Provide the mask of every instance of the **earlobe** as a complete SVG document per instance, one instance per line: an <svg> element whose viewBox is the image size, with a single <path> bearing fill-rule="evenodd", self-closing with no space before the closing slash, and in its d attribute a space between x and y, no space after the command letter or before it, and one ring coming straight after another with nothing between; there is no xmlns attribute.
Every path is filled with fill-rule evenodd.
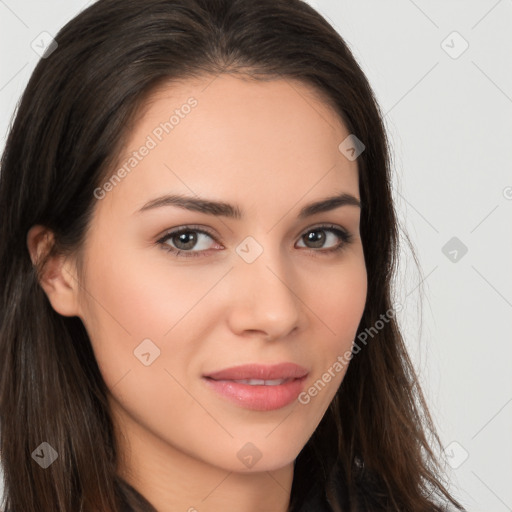
<svg viewBox="0 0 512 512"><path fill-rule="evenodd" d="M78 297L79 286L75 267L66 255L56 254L49 257L39 277L39 283L46 294L54 310L64 316L79 316ZM54 243L54 234L47 228L40 225L31 227L27 235L27 246L32 262L35 266L47 255L49 254Z"/></svg>

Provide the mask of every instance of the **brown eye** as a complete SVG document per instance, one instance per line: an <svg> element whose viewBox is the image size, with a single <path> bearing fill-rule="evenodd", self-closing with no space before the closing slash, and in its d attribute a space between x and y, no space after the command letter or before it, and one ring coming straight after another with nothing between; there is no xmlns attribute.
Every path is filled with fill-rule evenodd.
<svg viewBox="0 0 512 512"><path fill-rule="evenodd" d="M326 243L333 242L334 244L324 250L314 251L317 252L330 253L342 249L351 241L352 237L349 233L342 229L334 226L319 226L308 230L301 238L309 249L322 249ZM336 239L338 239L338 243L336 245Z"/></svg>
<svg viewBox="0 0 512 512"><path fill-rule="evenodd" d="M178 256L193 257L206 255L205 254L212 244L207 239L215 241L213 235L202 229L198 229L188 226L168 233L156 242L161 245L162 245L164 249Z"/></svg>

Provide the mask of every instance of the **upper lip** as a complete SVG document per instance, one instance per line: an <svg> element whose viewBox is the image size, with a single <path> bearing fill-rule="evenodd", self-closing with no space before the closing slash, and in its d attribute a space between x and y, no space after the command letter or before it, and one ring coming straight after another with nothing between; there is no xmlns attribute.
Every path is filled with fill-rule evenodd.
<svg viewBox="0 0 512 512"><path fill-rule="evenodd" d="M248 379L271 380L297 378L301 378L309 374L308 370L301 366L290 362L286 362L273 365L252 364L248 364L224 369L204 375L206 377L216 380L241 380Z"/></svg>

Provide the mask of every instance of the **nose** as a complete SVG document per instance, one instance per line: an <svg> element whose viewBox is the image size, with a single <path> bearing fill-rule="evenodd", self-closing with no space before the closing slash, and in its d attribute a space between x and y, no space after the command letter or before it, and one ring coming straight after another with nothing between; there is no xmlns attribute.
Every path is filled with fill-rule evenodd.
<svg viewBox="0 0 512 512"><path fill-rule="evenodd" d="M230 304L228 320L232 331L239 335L246 335L247 332L256 333L268 340L283 338L290 334L298 327L301 320L302 303L295 288L298 284L293 278L293 272L283 257L279 255L278 251L272 252L266 248L261 255L252 263L248 263L242 259L238 260L231 276Z"/></svg>

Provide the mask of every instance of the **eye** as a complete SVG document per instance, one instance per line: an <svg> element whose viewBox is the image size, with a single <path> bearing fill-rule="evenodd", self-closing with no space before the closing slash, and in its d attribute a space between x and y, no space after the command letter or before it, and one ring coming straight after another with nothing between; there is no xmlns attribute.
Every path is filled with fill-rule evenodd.
<svg viewBox="0 0 512 512"><path fill-rule="evenodd" d="M331 253L339 251L343 249L351 242L353 237L344 229L340 227L332 225L322 225L310 229L302 236L300 240L304 240L308 243L313 245L313 248L309 247L307 248L317 253ZM320 251L314 249L322 248L329 239L335 243L334 247L333 245ZM336 243L336 238L339 241Z"/></svg>
<svg viewBox="0 0 512 512"><path fill-rule="evenodd" d="M163 249L179 257L195 257L207 255L210 243L207 239L217 243L214 236L204 229L193 226L185 226L168 233L156 242L161 245ZM312 252L324 254L340 251L347 246L351 241L353 237L344 229L340 227L331 225L319 226L307 230L299 239L313 246L305 248ZM331 246L327 248L323 248L326 242L331 242Z"/></svg>
<svg viewBox="0 0 512 512"><path fill-rule="evenodd" d="M202 229L197 228L193 226L185 226L167 234L156 242L162 245L164 249L178 256L191 257L202 256L208 248L208 242L205 243L204 238L214 239L213 235ZM192 251L190 250L197 245L199 240L199 250Z"/></svg>

